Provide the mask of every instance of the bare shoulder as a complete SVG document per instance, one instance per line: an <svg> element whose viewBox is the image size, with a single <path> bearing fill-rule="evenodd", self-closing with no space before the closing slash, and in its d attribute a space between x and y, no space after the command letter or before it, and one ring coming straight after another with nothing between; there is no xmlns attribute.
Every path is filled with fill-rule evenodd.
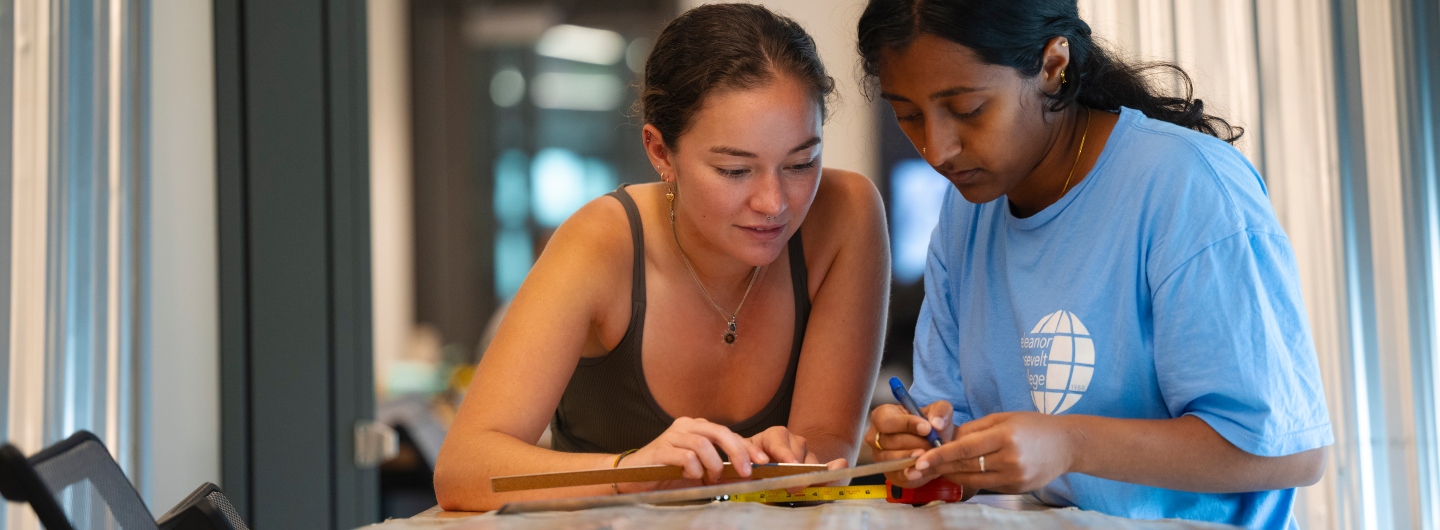
<svg viewBox="0 0 1440 530"><path fill-rule="evenodd" d="M564 241L566 246L582 252L604 251L614 248L613 243L628 239L628 220L622 204L613 197L602 196L591 200L564 221L557 229L552 239L552 243Z"/></svg>
<svg viewBox="0 0 1440 530"><path fill-rule="evenodd" d="M841 280L840 285L848 285L850 280L863 277L883 281L889 275L888 231L882 198L874 183L868 178L856 172L834 169L824 169L815 199L802 227L806 260L812 279L810 287L812 299L830 279L837 263L850 263L838 269L846 271L839 276L852 276ZM841 256L852 256L848 260Z"/></svg>
<svg viewBox="0 0 1440 530"><path fill-rule="evenodd" d="M846 170L827 168L823 170L816 196L804 225L807 247L812 239L820 245L833 239L837 242L861 236L878 228L884 230L884 205L879 192L873 181L859 173Z"/></svg>
<svg viewBox="0 0 1440 530"><path fill-rule="evenodd" d="M552 281L564 278L587 278L586 285L615 287L618 282L627 284L632 260L630 235L627 216L621 203L613 197L601 196L584 205L558 227L543 249L532 273L541 272L540 276ZM602 298L613 293L599 293ZM617 280L613 281L592 281L596 279Z"/></svg>

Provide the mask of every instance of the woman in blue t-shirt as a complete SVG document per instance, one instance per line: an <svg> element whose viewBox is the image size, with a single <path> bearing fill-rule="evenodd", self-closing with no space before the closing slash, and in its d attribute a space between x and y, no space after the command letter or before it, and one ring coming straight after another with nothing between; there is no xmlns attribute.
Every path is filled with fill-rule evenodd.
<svg viewBox="0 0 1440 530"><path fill-rule="evenodd" d="M1189 80L1177 67L1127 65L1096 44L1072 0L871 0L858 25L863 66L921 156L951 182L931 244L925 276L925 300L916 330L913 392L928 418L913 417L896 405L874 409L865 439L883 461L920 455L915 465L888 478L912 487L942 476L972 491L1029 492L1045 502L1140 518L1180 517L1268 528L1292 526L1293 488L1318 481L1333 439L1290 244L1272 212L1261 177L1230 143L1243 131L1210 114L1189 95ZM1176 74L1187 88L1182 97L1162 95L1149 81L1151 74ZM938 428L946 444L932 450L922 436Z"/></svg>

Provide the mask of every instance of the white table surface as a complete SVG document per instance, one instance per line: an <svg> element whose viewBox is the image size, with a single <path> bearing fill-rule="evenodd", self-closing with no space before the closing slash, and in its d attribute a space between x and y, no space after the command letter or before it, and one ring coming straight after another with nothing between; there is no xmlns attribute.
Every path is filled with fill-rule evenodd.
<svg viewBox="0 0 1440 530"><path fill-rule="evenodd" d="M636 505L569 512L555 512L501 515L489 513L442 512L435 508L409 519L396 519L365 527L364 530L463 530L568 528L618 530L664 528L671 529L767 529L771 528L859 530L981 529L1086 528L1127 530L1134 529L1176 530L1229 528L1221 525L1174 520L1151 521L1126 519L1070 508L1059 509L1040 506L1014 495L982 495L964 503L935 503L921 507L888 503L879 499L842 501L797 508L773 506L750 502L719 502L681 506Z"/></svg>

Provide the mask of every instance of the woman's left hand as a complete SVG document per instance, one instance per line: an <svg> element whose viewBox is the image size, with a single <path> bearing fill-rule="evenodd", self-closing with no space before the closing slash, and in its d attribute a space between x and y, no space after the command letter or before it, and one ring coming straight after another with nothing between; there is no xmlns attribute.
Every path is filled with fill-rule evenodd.
<svg viewBox="0 0 1440 530"><path fill-rule="evenodd" d="M816 464L820 463L819 457L808 449L806 439L802 436L794 433L784 426L773 426L748 439L750 443L762 451L773 463L795 463ZM825 463L830 470L848 467L848 461L842 457ZM792 493L798 493L804 486L788 489Z"/></svg>
<svg viewBox="0 0 1440 530"><path fill-rule="evenodd" d="M1035 412L1010 412L992 414L959 426L953 441L924 453L912 468L905 470L906 477L912 480L928 480L941 476L966 488L983 489L1005 493L1022 493L1038 489L1072 469L1077 455L1066 416L1047 415ZM982 472L980 457L984 458Z"/></svg>
<svg viewBox="0 0 1440 530"><path fill-rule="evenodd" d="M794 433L784 426L773 426L750 438L749 441L767 455L773 463L803 463L814 464L819 463L818 457L807 449L807 442L804 437Z"/></svg>

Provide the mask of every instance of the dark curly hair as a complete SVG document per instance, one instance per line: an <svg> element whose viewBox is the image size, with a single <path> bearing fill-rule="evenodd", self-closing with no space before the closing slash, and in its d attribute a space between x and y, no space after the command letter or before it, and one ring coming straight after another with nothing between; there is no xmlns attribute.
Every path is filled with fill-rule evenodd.
<svg viewBox="0 0 1440 530"><path fill-rule="evenodd" d="M906 48L921 33L936 36L972 49L986 63L1014 68L1023 76L1035 76L1041 71L1044 46L1054 37L1068 38L1071 60L1066 68L1068 81L1051 97L1050 111L1059 111L1077 102L1086 107L1116 112L1122 106L1138 109L1150 117L1182 126L1234 143L1245 131L1220 117L1205 113L1202 100L1193 98L1193 85L1189 76L1175 64L1160 62L1128 64L1095 42L1088 24L1079 18L1076 0L870 0L858 24L858 47L867 80L873 85L885 50ZM1179 95L1165 94L1151 82L1152 78L1173 72L1183 89Z"/></svg>
<svg viewBox="0 0 1440 530"><path fill-rule="evenodd" d="M718 88L743 89L758 87L775 79L781 71L793 75L808 87L825 115L826 101L834 91L834 81L826 72L813 40L796 22L758 5L744 4L709 4L691 9L668 24L658 37L646 62L637 106L644 121L655 126L670 150L676 150L679 137L686 132L705 95Z"/></svg>

